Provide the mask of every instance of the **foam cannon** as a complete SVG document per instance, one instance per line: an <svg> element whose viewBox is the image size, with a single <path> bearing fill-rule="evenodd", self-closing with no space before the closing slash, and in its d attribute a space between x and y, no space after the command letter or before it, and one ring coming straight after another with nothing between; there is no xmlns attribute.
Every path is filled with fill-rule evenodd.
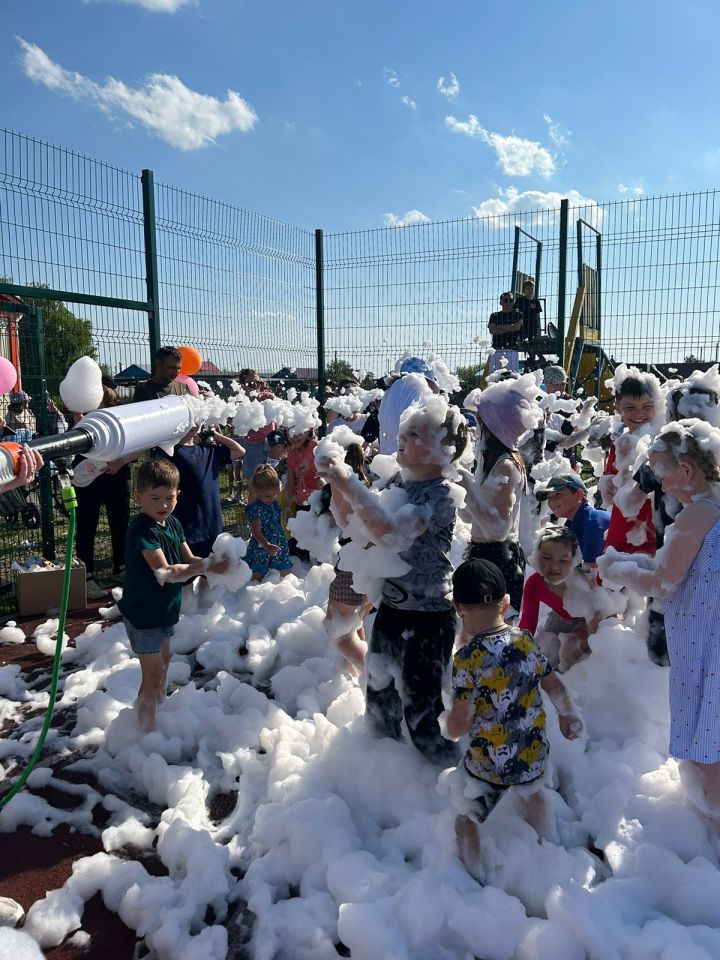
<svg viewBox="0 0 720 960"><path fill-rule="evenodd" d="M171 454L173 448L192 428L196 419L190 404L183 396L169 396L152 400L95 410L84 417L74 428L63 434L30 440L27 446L39 452L45 461L81 455L106 463L158 446ZM0 491L13 480L19 471L21 446L10 441L0 443Z"/></svg>

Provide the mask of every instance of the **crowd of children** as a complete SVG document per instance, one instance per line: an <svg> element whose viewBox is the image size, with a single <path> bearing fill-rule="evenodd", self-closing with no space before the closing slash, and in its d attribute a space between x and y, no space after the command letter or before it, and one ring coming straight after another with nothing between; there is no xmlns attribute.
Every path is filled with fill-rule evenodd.
<svg viewBox="0 0 720 960"><path fill-rule="evenodd" d="M470 872L476 871L481 839L477 828L504 795L514 796L521 814L540 832L547 813L543 790L551 783L542 688L557 708L562 734L572 740L583 725L558 675L591 655L593 636L602 617L625 612L628 591L664 600L670 667L671 754L696 770L715 829L720 829L720 643L720 429L703 418L683 419L683 384L673 386L669 423L662 425L663 392L656 378L633 368L618 371L613 382L617 417L600 486L607 510L591 506L587 484L560 449L548 454L538 436L551 408L539 402L538 377L500 372L473 398L476 443L468 445L468 418L434 387L426 369L404 371L410 403L398 416L397 451L389 469L382 456L373 468L371 445L345 421L320 446L312 431L268 430L250 477L245 514L252 530L245 558L255 580L304 570L293 560L287 522L298 509L332 517L340 548L327 603L326 628L352 672L365 687L367 725L378 735L400 739L404 732L428 762L450 768L459 852ZM181 446L174 460L149 461L138 470L136 495L141 511L127 532L125 593L120 603L132 649L140 658L143 676L136 707L142 728L150 729L165 687L171 636L180 614L182 582L217 568L205 536L189 545L174 512L184 483ZM375 596L362 570L379 548L395 558L393 571L382 576ZM458 518L470 527L465 559L455 570L451 556ZM658 552L655 521L658 495L675 521ZM213 472L238 453L239 442L226 438L206 469ZM588 464L598 462L591 449L604 430L589 430ZM366 643L363 622L374 607L372 630ZM451 674L448 711L442 700L448 670ZM366 564L347 565L350 556L367 556Z"/></svg>

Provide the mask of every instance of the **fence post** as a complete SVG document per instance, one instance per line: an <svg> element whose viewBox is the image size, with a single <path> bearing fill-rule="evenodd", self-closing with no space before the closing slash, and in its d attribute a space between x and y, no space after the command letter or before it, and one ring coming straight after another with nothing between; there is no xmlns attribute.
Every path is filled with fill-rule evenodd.
<svg viewBox="0 0 720 960"><path fill-rule="evenodd" d="M30 379L33 385L30 391L36 402L35 408L39 436L49 436L49 423L47 403L48 396L46 374L44 332L42 310L34 306L27 317L32 319L34 328L33 335L37 343L37 373L31 377L26 376L26 380ZM56 553L52 492L52 481L49 463L46 463L38 475L39 481L40 513L42 545L42 555L46 560L55 561Z"/></svg>
<svg viewBox="0 0 720 960"><path fill-rule="evenodd" d="M147 301L151 304L148 314L148 329L151 365L149 369L153 369L155 354L161 345L159 314L159 294L157 264L154 181L153 171L144 168L141 175L146 276Z"/></svg>
<svg viewBox="0 0 720 960"><path fill-rule="evenodd" d="M323 233L322 229L315 229L315 270L316 292L316 320L317 342L318 396L320 403L320 413L324 428L326 420L326 413L324 405L326 397L325 336L324 321L324 284Z"/></svg>
<svg viewBox="0 0 720 960"><path fill-rule="evenodd" d="M558 267L559 271L558 282L557 334L557 353L561 364L563 363L566 328L566 297L568 226L569 218L569 203L568 198L561 199L559 233L559 246Z"/></svg>
<svg viewBox="0 0 720 960"><path fill-rule="evenodd" d="M510 289L514 296L516 286L519 258L520 232L520 227L515 225L513 256L512 268L511 285Z"/></svg>

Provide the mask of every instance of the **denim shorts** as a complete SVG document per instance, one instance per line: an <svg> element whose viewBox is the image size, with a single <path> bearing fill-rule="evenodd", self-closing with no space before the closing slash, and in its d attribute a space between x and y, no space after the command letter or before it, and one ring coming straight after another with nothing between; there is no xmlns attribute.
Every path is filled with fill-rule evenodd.
<svg viewBox="0 0 720 960"><path fill-rule="evenodd" d="M134 627L129 621L125 619L125 629L133 652L137 655L148 655L160 653L166 640L174 636L174 626L168 626L142 629Z"/></svg>

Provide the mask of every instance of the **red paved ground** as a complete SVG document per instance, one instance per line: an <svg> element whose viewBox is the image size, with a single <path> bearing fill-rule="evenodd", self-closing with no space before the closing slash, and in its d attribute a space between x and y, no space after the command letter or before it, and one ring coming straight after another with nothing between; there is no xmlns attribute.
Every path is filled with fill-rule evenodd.
<svg viewBox="0 0 720 960"><path fill-rule="evenodd" d="M71 874L73 861L103 850L98 838L58 828L51 837L35 837L26 826L11 834L0 834L0 895L12 897L20 902L26 910L49 890L61 887ZM98 894L86 904L83 916L83 929L92 936L88 948L83 950L71 945L61 945L45 952L49 960L131 960L136 942L135 933L128 929L117 916L106 909ZM0 648L0 666L17 662L24 674L40 669L50 669L51 659L38 652L34 644L2 644ZM87 625L98 618L97 609L106 602L91 605L88 610L69 614L65 632L73 639L85 630ZM37 626L45 621L46 617L18 618L17 622L29 638Z"/></svg>

